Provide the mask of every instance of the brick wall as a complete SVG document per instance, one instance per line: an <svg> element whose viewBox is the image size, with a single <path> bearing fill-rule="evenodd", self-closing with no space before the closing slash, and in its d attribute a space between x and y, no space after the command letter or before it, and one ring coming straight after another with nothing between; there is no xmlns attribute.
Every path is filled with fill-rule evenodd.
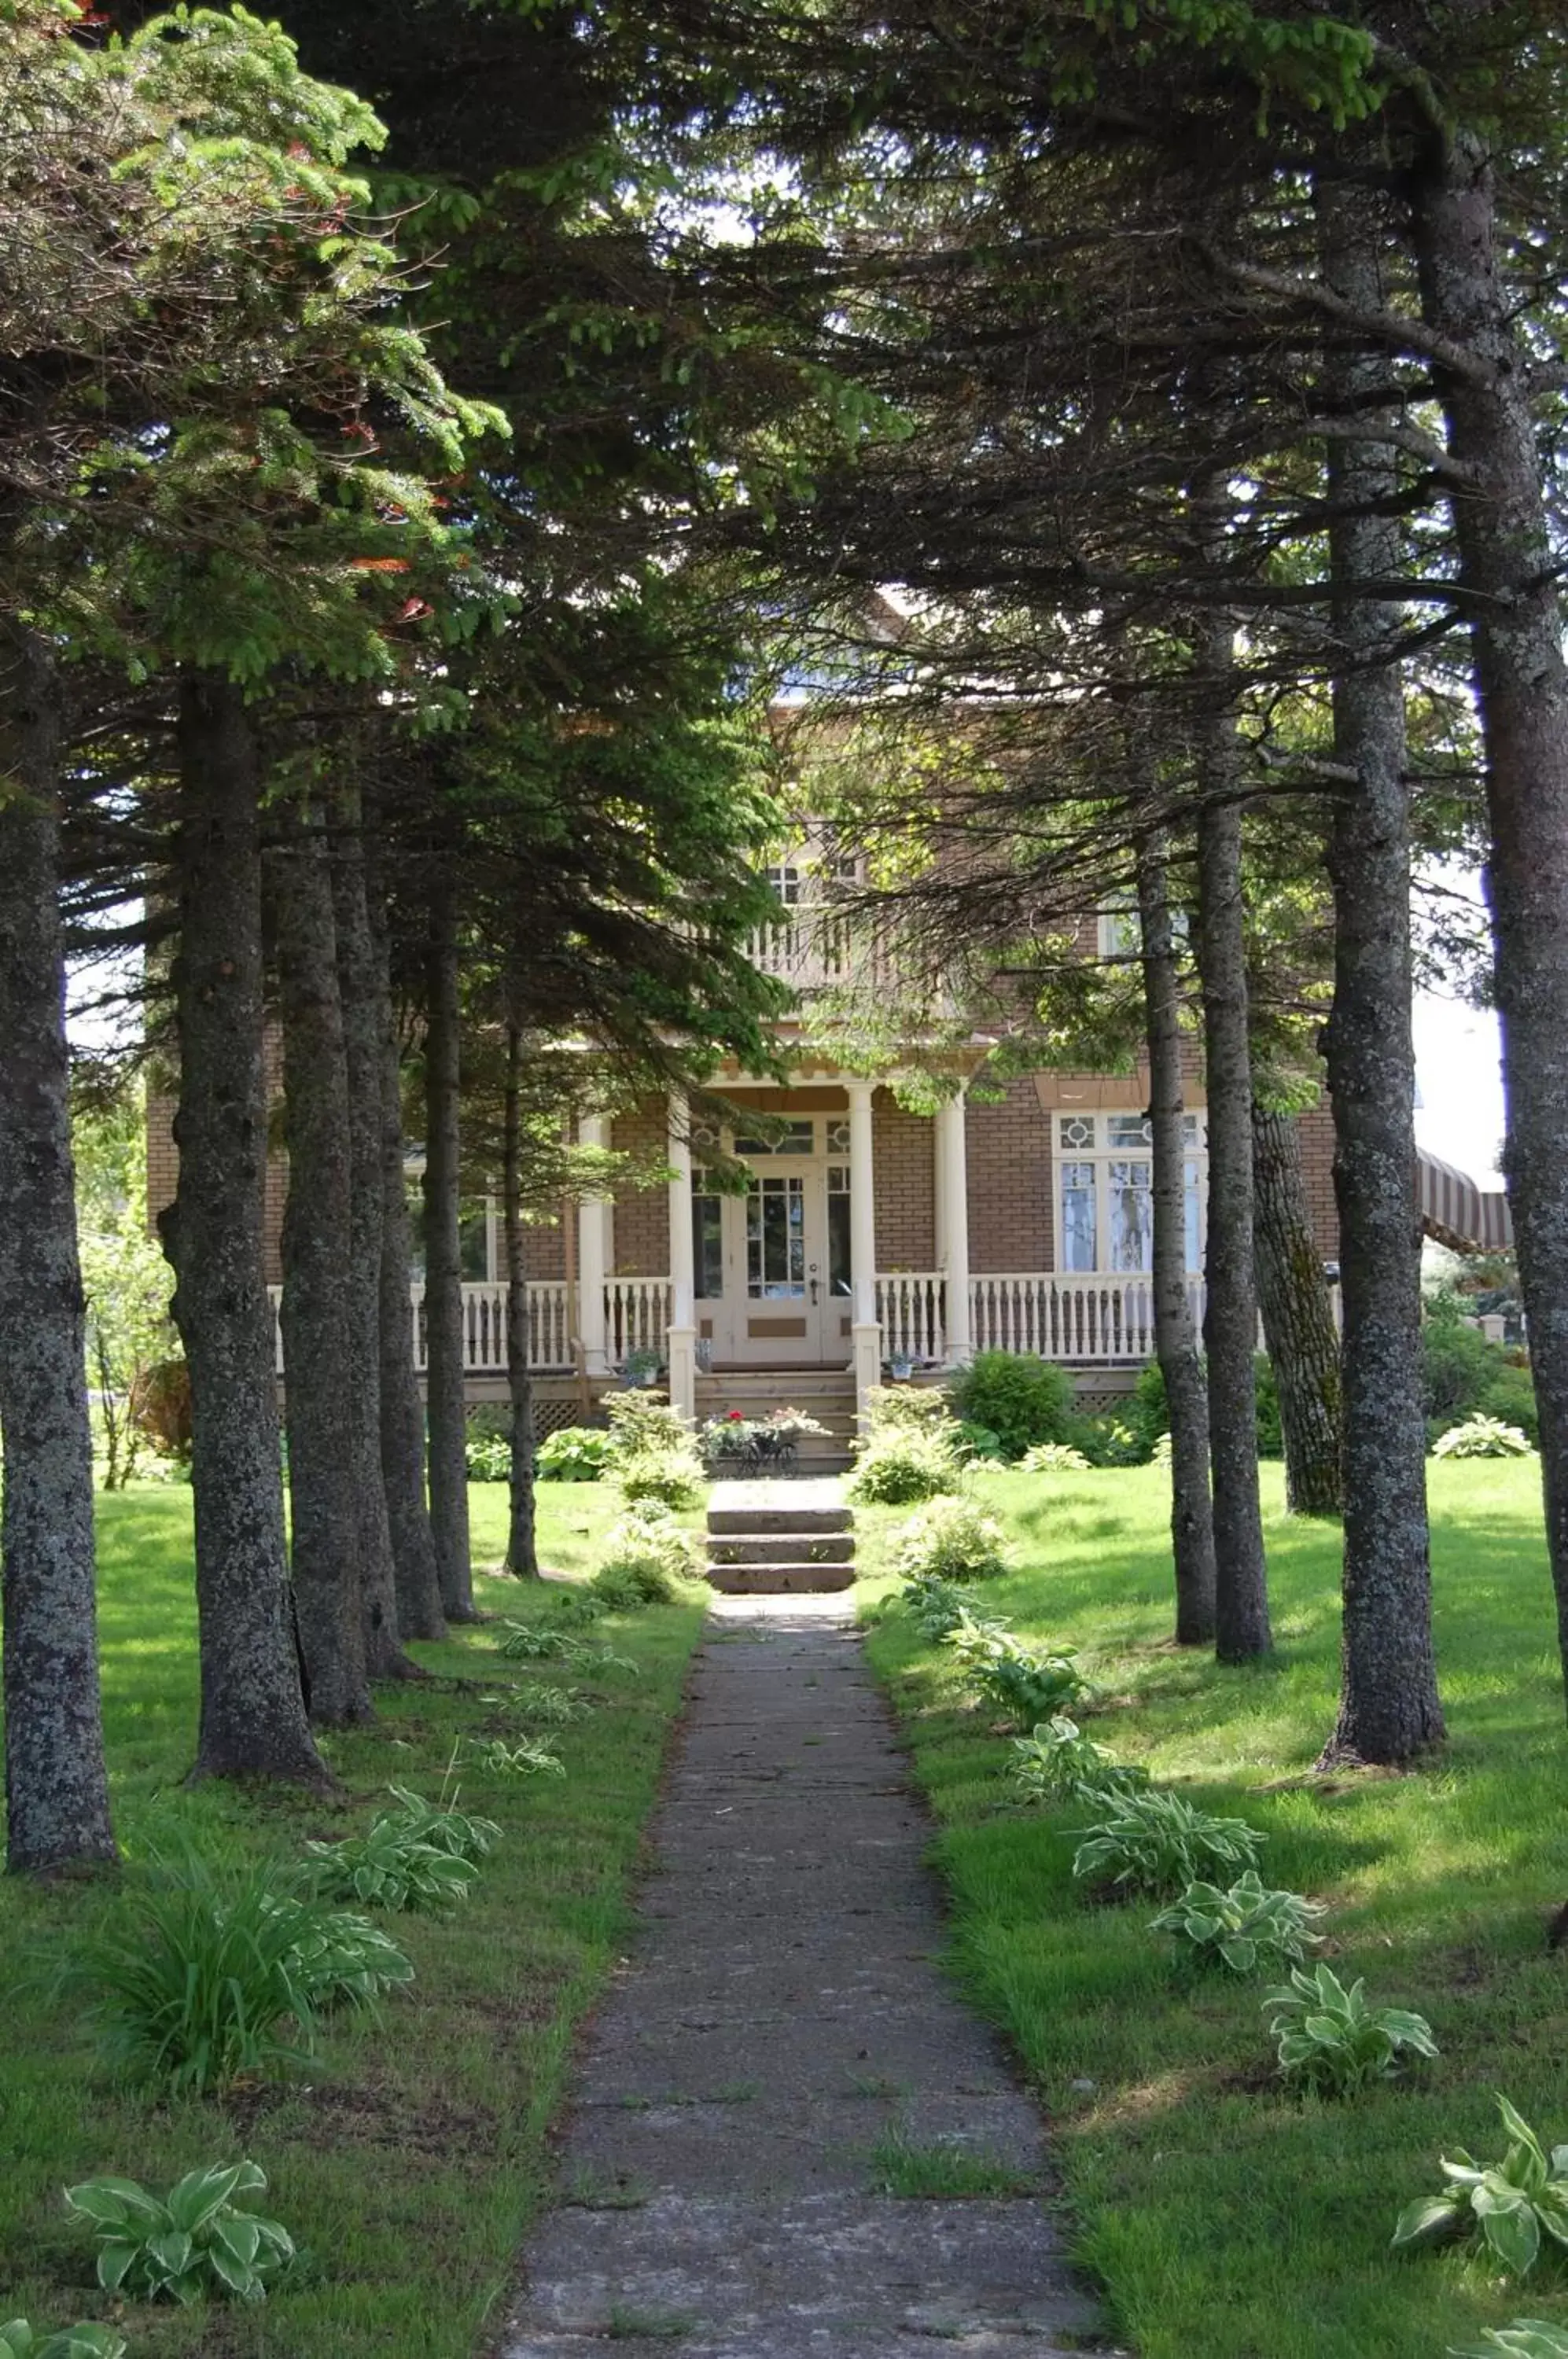
<svg viewBox="0 0 1568 2359"><path fill-rule="evenodd" d="M613 1236L613 1273L626 1276L667 1276L670 1267L668 1189L664 1182L641 1190L624 1185L615 1192ZM663 1161L667 1154L668 1119L663 1100L650 1100L626 1114L615 1117L610 1142L616 1151Z"/></svg>
<svg viewBox="0 0 1568 2359"><path fill-rule="evenodd" d="M931 1270L935 1256L933 1124L931 1117L904 1111L889 1089L877 1089L873 1097L873 1154L877 1270Z"/></svg>
<svg viewBox="0 0 1568 2359"><path fill-rule="evenodd" d="M973 1272L1049 1271L1054 1266L1050 1114L1044 1108L1033 1076L1012 1082L1001 1103L968 1103L966 1114L970 1261Z"/></svg>
<svg viewBox="0 0 1568 2359"><path fill-rule="evenodd" d="M1298 1118L1303 1171L1313 1231L1320 1253L1324 1259L1337 1258L1339 1244L1338 1218L1333 1181L1334 1134L1332 1110L1326 1098Z"/></svg>

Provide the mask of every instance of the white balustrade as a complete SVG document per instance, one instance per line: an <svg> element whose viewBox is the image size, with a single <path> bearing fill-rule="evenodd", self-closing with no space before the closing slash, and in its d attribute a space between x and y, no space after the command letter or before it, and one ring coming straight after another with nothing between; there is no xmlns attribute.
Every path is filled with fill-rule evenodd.
<svg viewBox="0 0 1568 2359"><path fill-rule="evenodd" d="M906 1355L914 1362L946 1360L945 1279L941 1273L898 1273L880 1274L876 1280L877 1316L882 1330L882 1356Z"/></svg>
<svg viewBox="0 0 1568 2359"><path fill-rule="evenodd" d="M1148 1275L1133 1273L978 1274L971 1278L972 1350L1003 1351L1073 1363L1143 1363L1153 1357L1155 1347L1152 1283ZM1195 1323L1201 1325L1203 1301L1203 1279L1194 1274L1188 1280L1189 1303Z"/></svg>
<svg viewBox="0 0 1568 2359"><path fill-rule="evenodd" d="M668 1277L613 1277L605 1286L606 1326L606 1352L613 1366L621 1367L631 1352L655 1351L662 1356L665 1332L671 1317L671 1284Z"/></svg>
<svg viewBox="0 0 1568 2359"><path fill-rule="evenodd" d="M859 962L847 912L820 906L796 905L788 919L756 929L748 938L747 951L751 963L765 973L785 981L797 989L831 987L844 983Z"/></svg>
<svg viewBox="0 0 1568 2359"><path fill-rule="evenodd" d="M502 1375L506 1369L506 1286L500 1282L464 1283L463 1290L464 1367L472 1374ZM536 1370L569 1369L572 1364L572 1289L563 1280L530 1281L527 1288L529 1327L529 1365ZM416 1282L409 1289L416 1370L424 1373L428 1358L424 1286ZM268 1288L274 1320L275 1364L279 1376L283 1374L282 1335L278 1315L282 1288Z"/></svg>

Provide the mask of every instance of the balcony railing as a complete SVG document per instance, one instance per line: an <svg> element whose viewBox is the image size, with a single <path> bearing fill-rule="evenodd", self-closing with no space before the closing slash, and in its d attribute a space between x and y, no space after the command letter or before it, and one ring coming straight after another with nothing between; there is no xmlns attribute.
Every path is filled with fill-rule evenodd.
<svg viewBox="0 0 1568 2359"><path fill-rule="evenodd" d="M605 1288L606 1346L612 1364L618 1365L637 1348L660 1349L669 1318L670 1281L662 1277L613 1279ZM528 1282L529 1366L539 1373L569 1371L574 1366L574 1288L561 1279ZM498 1375L506 1371L506 1284L498 1282L466 1283L463 1288L464 1366L469 1374ZM416 1369L423 1374L429 1361L424 1286L416 1283L409 1291ZM273 1309L276 1367L283 1374L282 1336L278 1319L281 1288L268 1288Z"/></svg>
<svg viewBox="0 0 1568 2359"><path fill-rule="evenodd" d="M748 958L761 972L782 980L799 991L831 988L844 984L860 962L847 912L820 906L801 905L792 909L788 919L754 930L747 942Z"/></svg>

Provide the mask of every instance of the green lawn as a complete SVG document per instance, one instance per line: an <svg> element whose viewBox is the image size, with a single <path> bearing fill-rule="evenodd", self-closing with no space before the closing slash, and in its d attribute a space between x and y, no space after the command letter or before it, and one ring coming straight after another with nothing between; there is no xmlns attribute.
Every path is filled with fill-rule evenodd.
<svg viewBox="0 0 1568 2359"><path fill-rule="evenodd" d="M253 2157L271 2181L258 2207L282 2220L307 2251L303 2267L258 2310L131 2310L125 2321L132 2354L234 2359L465 2359L509 2284L519 2240L547 2183L546 2128L561 2103L574 2030L614 1966L628 1927L629 1889L702 1609L690 1604L608 1618L595 1628L638 1668L576 1680L600 1702L591 1718L550 1735L570 1774L524 1781L464 1773L463 1800L505 1827L467 1905L447 1919L408 1914L381 1920L413 1957L419 1979L374 2019L333 2023L310 2068L290 2082L169 2106L106 2079L73 2011L49 1998L48 1975L79 1927L109 1905L103 1890L0 1884L0 1932L9 1988L0 2060L0 2318L27 2314L38 2327L104 2313L87 2234L66 2219L60 2187L90 2174L128 2174L158 2186L200 2162ZM191 1756L196 1686L188 1489L147 1487L102 1503L101 1548L106 1728L117 1826L130 1865L190 1838L212 1854L295 1855L305 1838L366 1822L390 1778L434 1795L458 1734L485 1726L483 1691L449 1683L550 1674L550 1667L499 1661L493 1625L414 1652L442 1681L384 1695L377 1726L323 1744L351 1798L348 1811L180 1783ZM540 1487L540 1550L550 1566L582 1571L617 1501L606 1485ZM474 1486L475 1561L495 1562L505 1545L505 1486ZM517 1583L483 1579L479 1602L488 1614L528 1611Z"/></svg>
<svg viewBox="0 0 1568 2359"><path fill-rule="evenodd" d="M1243 1815L1267 1833L1263 1877L1331 1902L1325 1951L1343 1978L1364 1973L1371 1996L1425 2013L1443 2051L1440 2060L1353 2103L1298 2102L1277 2090L1257 1994L1266 1982L1194 1973L1147 1924L1151 1904L1087 1904L1071 1878L1072 1832L1092 1810L1023 1811L1009 1804L1007 1739L991 1714L967 1708L949 1661L895 1611L877 1618L870 1653L900 1715L942 1830L937 1850L955 1909L955 1966L981 2006L1006 2027L1056 2128L1066 2209L1078 2254L1106 2287L1116 2333L1146 2359L1430 2359L1519 2314L1568 2321L1568 2255L1515 2288L1456 2251L1395 2258L1386 2248L1398 2210L1438 2185L1437 2155L1462 2144L1489 2160L1503 2151L1491 2091L1505 2091L1550 2143L1568 2140L1568 1952L1546 1951L1547 1915L1568 1897L1568 1749L1535 1460L1432 1466L1437 1646L1451 1739L1443 1756L1415 1775L1312 1777L1311 1765L1333 1722L1337 1665L1337 1530L1283 1516L1278 1468L1264 1469L1278 1654L1262 1667L1228 1670L1172 1647L1166 1479L1155 1469L976 1483L1017 1539L1018 1571L985 1587L983 1603L1028 1633L1075 1640L1107 1701L1086 1724L1096 1738L1210 1808ZM899 1513L863 1510L869 1612L889 1585L875 1578L881 1544Z"/></svg>

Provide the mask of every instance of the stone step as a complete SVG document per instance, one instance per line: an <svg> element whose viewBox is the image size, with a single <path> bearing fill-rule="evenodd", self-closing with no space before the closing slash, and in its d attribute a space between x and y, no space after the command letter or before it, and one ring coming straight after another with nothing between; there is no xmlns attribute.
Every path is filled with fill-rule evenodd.
<svg viewBox="0 0 1568 2359"><path fill-rule="evenodd" d="M853 1510L846 1506L823 1506L785 1504L775 1506L710 1506L706 1524L710 1535L814 1534L844 1533L853 1531Z"/></svg>
<svg viewBox="0 0 1568 2359"><path fill-rule="evenodd" d="M847 1563L853 1560L856 1546L853 1530L833 1532L785 1530L735 1535L710 1532L708 1547L710 1560L717 1564L742 1564L754 1561Z"/></svg>
<svg viewBox="0 0 1568 2359"><path fill-rule="evenodd" d="M752 1562L745 1564L711 1564L707 1571L710 1583L723 1593L735 1595L840 1592L853 1587L855 1577L853 1563L816 1564L795 1562Z"/></svg>

